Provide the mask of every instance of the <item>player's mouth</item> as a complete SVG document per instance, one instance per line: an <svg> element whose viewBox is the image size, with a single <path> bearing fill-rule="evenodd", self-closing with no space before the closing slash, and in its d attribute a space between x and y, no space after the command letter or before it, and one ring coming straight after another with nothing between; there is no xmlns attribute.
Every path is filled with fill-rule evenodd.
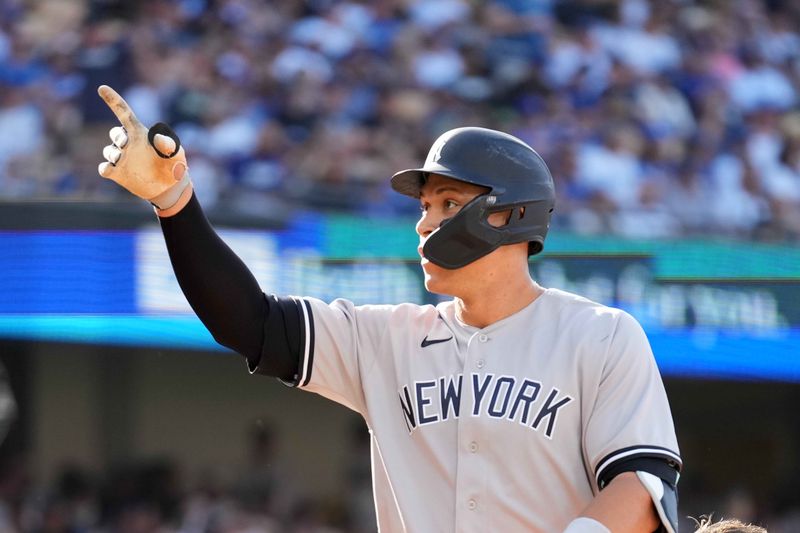
<svg viewBox="0 0 800 533"><path fill-rule="evenodd" d="M425 256L423 250L423 246L418 246L417 251L421 259L420 258L420 263L423 267L427 266L430 262Z"/></svg>

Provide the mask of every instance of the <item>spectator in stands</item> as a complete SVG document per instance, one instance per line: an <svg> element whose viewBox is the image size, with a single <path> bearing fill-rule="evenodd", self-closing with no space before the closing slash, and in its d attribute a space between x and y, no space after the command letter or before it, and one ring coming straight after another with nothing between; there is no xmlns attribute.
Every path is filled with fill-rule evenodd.
<svg viewBox="0 0 800 533"><path fill-rule="evenodd" d="M797 104L800 81L800 12L788 2L615 2L494 0L477 4L462 0L286 1L262 10L255 3L153 0L142 3L80 1L41 7L15 2L0 7L0 130L15 133L0 137L0 198L118 199L118 191L94 180L94 155L85 148L102 142L108 115L91 88L113 81L148 122L160 118L174 124L193 156L193 179L205 205L258 217L259 210L290 217L294 207L388 213L407 212L381 185L386 168L404 167L423 157L430 140L446 129L469 123L517 132L559 168L558 156L577 158L560 199L570 216L556 216L553 224L567 230L621 232L637 226L645 236L676 236L685 231L747 237L794 239L798 234L796 140L782 125ZM703 146L703 161L657 163L652 154L681 153L694 159L693 145ZM678 198L710 199L709 208L690 218ZM625 124L619 133L596 136L611 124Z"/></svg>

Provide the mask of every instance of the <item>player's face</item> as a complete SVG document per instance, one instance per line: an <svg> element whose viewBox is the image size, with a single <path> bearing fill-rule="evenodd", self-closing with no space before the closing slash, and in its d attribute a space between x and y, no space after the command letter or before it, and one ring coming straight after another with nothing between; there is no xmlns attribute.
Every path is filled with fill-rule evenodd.
<svg viewBox="0 0 800 533"><path fill-rule="evenodd" d="M461 285L472 286L487 262L491 261L491 253L459 269L445 269L434 264L424 257L422 250L427 238L441 225L442 221L453 217L470 201L479 195L487 192L486 188L452 179L441 175L431 174L421 189L420 200L421 216L415 228L420 238L418 250L425 279L425 286L429 291L440 294L459 295ZM498 226L504 225L508 214L501 212L490 215L489 223Z"/></svg>

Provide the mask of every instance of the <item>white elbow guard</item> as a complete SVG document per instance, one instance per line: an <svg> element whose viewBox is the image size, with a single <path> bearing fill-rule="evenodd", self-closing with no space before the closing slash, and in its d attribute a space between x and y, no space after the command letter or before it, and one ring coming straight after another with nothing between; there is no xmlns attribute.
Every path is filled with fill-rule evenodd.
<svg viewBox="0 0 800 533"><path fill-rule="evenodd" d="M578 517L569 524L563 533L611 533L608 528L598 521L587 517Z"/></svg>
<svg viewBox="0 0 800 533"><path fill-rule="evenodd" d="M678 528L677 523L677 492L674 486L655 475L642 471L636 471L637 476L652 498L654 505L662 525L658 531L664 531L667 533L677 533Z"/></svg>

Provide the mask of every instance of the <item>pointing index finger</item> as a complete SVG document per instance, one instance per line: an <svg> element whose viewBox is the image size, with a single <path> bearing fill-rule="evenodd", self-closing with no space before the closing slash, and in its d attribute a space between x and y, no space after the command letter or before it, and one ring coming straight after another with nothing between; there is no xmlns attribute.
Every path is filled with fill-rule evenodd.
<svg viewBox="0 0 800 533"><path fill-rule="evenodd" d="M115 115L123 126L132 133L138 127L142 125L138 119L125 100L113 89L106 85L101 85L98 89L98 93Z"/></svg>

